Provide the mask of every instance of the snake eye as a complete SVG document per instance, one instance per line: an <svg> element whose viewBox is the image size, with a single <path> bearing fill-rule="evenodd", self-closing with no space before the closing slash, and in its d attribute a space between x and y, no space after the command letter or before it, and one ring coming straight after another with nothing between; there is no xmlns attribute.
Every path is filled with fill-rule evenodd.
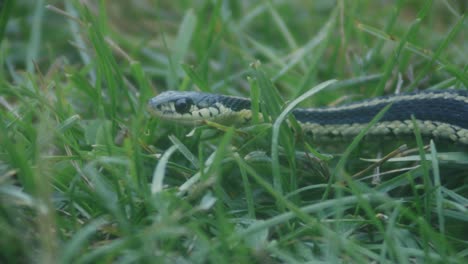
<svg viewBox="0 0 468 264"><path fill-rule="evenodd" d="M193 103L194 102L190 99L186 98L180 98L182 99L178 99L175 103L175 110L179 113L187 113L191 107L191 106Z"/></svg>

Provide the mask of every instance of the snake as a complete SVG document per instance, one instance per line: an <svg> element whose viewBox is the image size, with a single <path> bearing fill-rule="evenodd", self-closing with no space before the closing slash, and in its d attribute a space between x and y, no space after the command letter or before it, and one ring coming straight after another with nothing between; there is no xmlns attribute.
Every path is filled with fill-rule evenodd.
<svg viewBox="0 0 468 264"><path fill-rule="evenodd" d="M390 105L388 109L380 119L367 131L368 135L391 137L409 136L414 135L415 126L417 126L422 136L437 140L448 140L468 147L468 90L447 89L445 90L427 90L420 92L412 92L378 97L331 107L301 108L296 108L291 112L297 122L305 133L317 139L326 138L348 138L358 135L385 106ZM253 113L251 99L241 97L190 91L166 91L149 100L148 107L150 113L160 119L184 125L201 125L209 121L227 125L237 126L251 123Z"/></svg>

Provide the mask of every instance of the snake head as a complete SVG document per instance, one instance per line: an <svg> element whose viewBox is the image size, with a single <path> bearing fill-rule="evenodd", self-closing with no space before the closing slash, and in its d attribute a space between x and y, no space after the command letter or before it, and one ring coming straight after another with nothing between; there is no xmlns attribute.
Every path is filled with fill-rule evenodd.
<svg viewBox="0 0 468 264"><path fill-rule="evenodd" d="M149 112L153 115L163 120L173 121L177 123L188 125L199 125L207 121L215 122L223 124L235 124L244 123L249 120L251 116L250 101L247 99L237 97L227 96L197 92L189 92L167 91L149 100L148 105Z"/></svg>

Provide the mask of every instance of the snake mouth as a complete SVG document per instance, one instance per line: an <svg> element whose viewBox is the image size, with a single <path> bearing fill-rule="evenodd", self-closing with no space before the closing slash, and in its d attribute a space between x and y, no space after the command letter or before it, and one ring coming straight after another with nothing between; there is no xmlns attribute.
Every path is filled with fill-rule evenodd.
<svg viewBox="0 0 468 264"><path fill-rule="evenodd" d="M206 121L214 122L227 125L236 124L240 122L237 120L241 115L237 112L235 112L230 109L226 109L221 106L214 106L210 107L200 108L194 105L190 107L189 111L185 112L180 112L176 110L176 107L173 102L157 106L149 106L149 112L154 116L161 120L168 121L183 125L193 126L202 125L206 123Z"/></svg>
<svg viewBox="0 0 468 264"><path fill-rule="evenodd" d="M184 116L176 113L172 113L156 111L154 111L150 112L157 118L160 120L167 122L172 122L175 124L189 126L197 126L202 125L205 123L206 119L196 118L192 115L188 116Z"/></svg>
<svg viewBox="0 0 468 264"><path fill-rule="evenodd" d="M149 101L147 109L148 108L149 113L154 116L160 120L168 121L172 121L178 124L195 126L202 124L207 118L202 118L198 116L194 115L194 112L186 111L185 113L177 111L174 102L168 102L160 103L156 104L154 99L158 98L154 98Z"/></svg>

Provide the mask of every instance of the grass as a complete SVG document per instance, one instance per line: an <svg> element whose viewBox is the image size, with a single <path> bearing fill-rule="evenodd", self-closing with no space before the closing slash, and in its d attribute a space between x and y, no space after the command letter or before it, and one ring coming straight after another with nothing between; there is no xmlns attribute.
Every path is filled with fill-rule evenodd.
<svg viewBox="0 0 468 264"><path fill-rule="evenodd" d="M361 263L463 263L468 257L468 216L467 149L440 142L429 143L417 135L405 141L372 141L360 135L353 141L315 142L288 129L284 121L292 107L299 103L304 107L345 103L373 96L417 89L467 89L467 48L463 28L466 23L464 1L248 1L86 1L37 1L34 6L22 1L5 0L0 13L0 117L0 263L208 263L344 262ZM241 128L222 127L214 124L195 129L162 122L149 116L146 110L146 100L165 90L197 90L249 97L260 103L253 106L267 113L272 121Z"/></svg>

